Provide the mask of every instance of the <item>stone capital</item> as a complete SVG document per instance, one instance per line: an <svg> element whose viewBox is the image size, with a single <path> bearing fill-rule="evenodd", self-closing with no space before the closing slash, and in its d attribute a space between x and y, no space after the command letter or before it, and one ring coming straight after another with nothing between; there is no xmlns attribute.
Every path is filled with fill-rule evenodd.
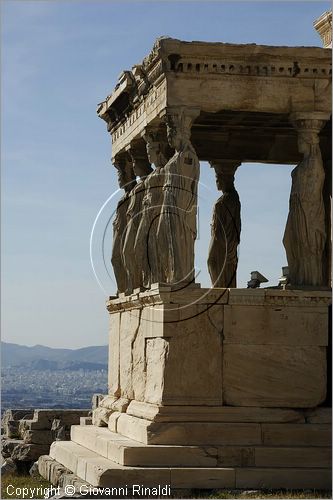
<svg viewBox="0 0 333 500"><path fill-rule="evenodd" d="M299 131L305 130L303 131L315 132L319 133L321 129L324 125L326 121L330 120L330 113L324 112L318 112L312 111L314 112L294 112L289 115L289 118L294 127Z"/></svg>
<svg viewBox="0 0 333 500"><path fill-rule="evenodd" d="M164 116L167 120L168 116L181 116L189 120L191 120L191 124L200 114L200 108L196 107L184 106L168 106L165 111L165 112Z"/></svg>
<svg viewBox="0 0 333 500"><path fill-rule="evenodd" d="M136 183L135 176L133 168L133 164L128 153L124 153L118 155L114 158L113 163L118 172L118 181L120 188L124 189L126 193L128 192L133 188Z"/></svg>
<svg viewBox="0 0 333 500"><path fill-rule="evenodd" d="M216 174L221 175L230 176L234 176L235 173L237 169L241 164L241 160L219 159L217 160L213 160L209 162L211 166L215 170Z"/></svg>
<svg viewBox="0 0 333 500"><path fill-rule="evenodd" d="M125 148L128 154L133 166L134 173L141 176L144 171L148 175L152 170L151 165L147 156L145 145L145 143L137 141L133 141Z"/></svg>
<svg viewBox="0 0 333 500"><path fill-rule="evenodd" d="M150 161L155 164L156 167L162 167L166 164L167 160L171 155L169 152L169 147L166 136L162 133L161 129L157 123L152 125L148 125L144 130L141 135L145 141L146 145L146 150Z"/></svg>
<svg viewBox="0 0 333 500"><path fill-rule="evenodd" d="M166 108L166 115L165 113L164 118L167 128L176 129L181 134L186 136L190 136L191 132L191 128L194 121L200 114L200 109L196 107L176 106L170 106Z"/></svg>
<svg viewBox="0 0 333 500"><path fill-rule="evenodd" d="M154 123L146 126L140 135L145 140L146 144L148 141L152 143L153 142L158 142L161 136L160 131L159 124Z"/></svg>
<svg viewBox="0 0 333 500"><path fill-rule="evenodd" d="M216 160L213 160L209 162L211 166L215 171L217 189L221 191L226 192L234 191L235 189L234 180L235 182L235 173L237 169L241 164L241 160L220 159Z"/></svg>
<svg viewBox="0 0 333 500"><path fill-rule="evenodd" d="M113 164L118 171L125 171L126 167L127 169L127 164L129 163L129 159L127 154L126 153L122 153L115 156L113 160Z"/></svg>

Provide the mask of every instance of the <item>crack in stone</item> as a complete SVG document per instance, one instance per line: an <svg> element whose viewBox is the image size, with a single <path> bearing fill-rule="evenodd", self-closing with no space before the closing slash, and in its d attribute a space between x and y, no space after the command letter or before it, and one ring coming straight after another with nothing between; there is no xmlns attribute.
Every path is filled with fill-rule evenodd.
<svg viewBox="0 0 333 500"><path fill-rule="evenodd" d="M135 330L131 343L131 388L133 395L133 399L135 399L134 389L133 382L134 360L134 356L133 351L135 342L137 338L141 324L142 314L142 308L138 309L138 324L136 329ZM143 356L144 370L143 368L144 374L146 371L146 357L145 352L146 348L146 344L144 341L144 351Z"/></svg>
<svg viewBox="0 0 333 500"><path fill-rule="evenodd" d="M215 460L216 460L216 465L218 462L218 448L212 447L208 447L210 448L203 447L202 449L205 454L207 458L211 458Z"/></svg>

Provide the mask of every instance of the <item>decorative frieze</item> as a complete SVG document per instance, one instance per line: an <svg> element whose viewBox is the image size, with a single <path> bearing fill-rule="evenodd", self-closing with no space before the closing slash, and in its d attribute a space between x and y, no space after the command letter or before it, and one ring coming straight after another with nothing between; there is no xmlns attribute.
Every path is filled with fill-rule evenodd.
<svg viewBox="0 0 333 500"><path fill-rule="evenodd" d="M243 305L281 306L296 307L303 306L328 307L332 301L332 297L330 291L283 290L273 289L233 289L189 287L179 291L171 289L173 287L158 287L143 291L139 291L131 295L120 294L119 297L110 297L106 304L107 309L109 313L118 312L124 310L140 308L151 305L179 303L205 304Z"/></svg>
<svg viewBox="0 0 333 500"><path fill-rule="evenodd" d="M309 64L308 62L302 63L295 61L283 61L273 65L269 62L261 63L256 62L249 64L247 60L239 61L227 60L223 59L207 62L207 58L201 60L193 58L191 59L185 59L181 58L175 67L169 66L168 70L176 73L193 74L197 76L201 74L241 75L261 77L293 77L312 78L315 76L319 78L324 78L332 74L332 69L330 63L319 64L314 61Z"/></svg>
<svg viewBox="0 0 333 500"><path fill-rule="evenodd" d="M118 152L149 123L171 104L179 92L178 87L173 84L173 80L182 81L183 86L189 87L187 94L195 92L193 85L197 82L201 85L204 81L211 97L219 95L213 90L218 85L224 87L222 93L230 94L229 84L232 84L232 95L236 92L240 106L244 101L244 93L254 94L253 82L261 86L260 93L264 92L263 86L282 85L280 92L287 96L287 100L277 97L274 101L274 112L286 112L285 107L287 102L289 107L288 112L299 109L298 102L307 102L313 100L313 93L318 85L329 85L331 74L331 57L327 50L314 47L274 47L251 44L243 45L216 43L183 42L169 38L162 38L157 40L152 51L141 63L134 66L132 70L123 72L115 90L98 108L98 115L106 121L112 137L113 155ZM264 97L256 104L254 111L269 111ZM321 109L325 106L320 95L314 97ZM177 102L188 106L192 104L183 101L183 96L178 96ZM314 86L309 94L308 86L312 80ZM207 103L205 98L202 103L207 108Z"/></svg>

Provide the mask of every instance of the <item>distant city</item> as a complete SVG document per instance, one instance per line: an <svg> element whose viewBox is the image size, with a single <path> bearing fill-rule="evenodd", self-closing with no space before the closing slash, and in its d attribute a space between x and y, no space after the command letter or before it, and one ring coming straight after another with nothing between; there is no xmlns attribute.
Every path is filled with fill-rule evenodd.
<svg viewBox="0 0 333 500"><path fill-rule="evenodd" d="M90 408L93 393L107 394L107 346L102 346L73 350L47 348L43 346L28 347L15 344L9 344L2 342L2 350L1 354L2 362L1 376L2 390L2 412L9 408L15 409L20 408L78 408Z"/></svg>
<svg viewBox="0 0 333 500"><path fill-rule="evenodd" d="M84 370L82 369L73 371L37 370L26 371L25 369L13 368L4 368L1 370L2 386L2 410L9 408L73 408L77 409L82 408L90 408L92 395L95 393L107 394L107 370Z"/></svg>

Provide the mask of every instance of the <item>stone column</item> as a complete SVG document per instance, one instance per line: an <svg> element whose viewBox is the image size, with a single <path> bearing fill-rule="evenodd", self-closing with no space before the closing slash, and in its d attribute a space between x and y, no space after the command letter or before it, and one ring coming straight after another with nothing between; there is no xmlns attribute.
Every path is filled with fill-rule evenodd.
<svg viewBox="0 0 333 500"><path fill-rule="evenodd" d="M145 130L143 136L146 143L146 149L148 158L151 163L155 165L154 171L149 175L145 181L145 191L142 203L142 214L134 246L134 252L142 264L142 280L144 288L150 288L153 283L161 282L160 265L156 235L157 231L157 225L163 199L164 171L164 167L167 162L167 157L168 145L162 138L158 127L148 126Z"/></svg>
<svg viewBox="0 0 333 500"><path fill-rule="evenodd" d="M194 245L197 233L197 186L199 179L200 166L198 158L190 140L192 123L199 114L199 109L180 107L172 107L167 109L166 119L168 143L176 151L164 168L163 202L158 222L157 233L158 252L161 265L162 282L182 287L193 282L195 278L194 267Z"/></svg>
<svg viewBox="0 0 333 500"><path fill-rule="evenodd" d="M324 282L327 287L332 287L332 242L331 238L332 226L331 222L332 204L332 158L324 158L323 161L325 172L325 181L323 191L324 205L325 209L326 231L327 235L323 261L323 270Z"/></svg>
<svg viewBox="0 0 333 500"><path fill-rule="evenodd" d="M238 261L238 255L237 251L240 240L241 224L241 206L238 194L235 188L234 181L235 172L241 163L239 160L217 160L210 162L215 171L217 188L222 191L223 195L218 199L214 206L211 228L211 239L207 263L213 287L222 288L236 288L236 277Z"/></svg>
<svg viewBox="0 0 333 500"><path fill-rule="evenodd" d="M303 158L292 172L292 184L289 205L289 213L283 241L286 251L289 269L291 286L302 287L322 287L326 285L323 269L323 261L325 245L327 236L326 232L325 211L323 197L323 191L325 176L319 143L319 132L329 117L327 113L314 112L292 113L290 119L298 133L298 151L303 154Z"/></svg>
<svg viewBox="0 0 333 500"><path fill-rule="evenodd" d="M131 294L136 288L140 288L143 284L142 275L143 271L142 260L133 251L134 246L136 239L137 233L144 210L143 201L145 193L145 181L147 177L153 170L147 157L144 145L141 147L140 143L131 143L128 148L128 152L132 162L134 174L139 179L136 185L131 191L129 195L130 200L126 214L126 226L124 235L123 250L123 260L127 275L127 285L126 293Z"/></svg>
<svg viewBox="0 0 333 500"><path fill-rule="evenodd" d="M125 193L119 201L117 206L115 218L113 222L113 243L111 260L117 284L117 293L125 292L127 288L127 275L124 264L123 255L123 245L127 222L126 215L129 204L129 195L136 183L135 176L133 169L132 162L127 154L124 154L115 158L114 165L118 173L118 183L120 188L124 189Z"/></svg>

